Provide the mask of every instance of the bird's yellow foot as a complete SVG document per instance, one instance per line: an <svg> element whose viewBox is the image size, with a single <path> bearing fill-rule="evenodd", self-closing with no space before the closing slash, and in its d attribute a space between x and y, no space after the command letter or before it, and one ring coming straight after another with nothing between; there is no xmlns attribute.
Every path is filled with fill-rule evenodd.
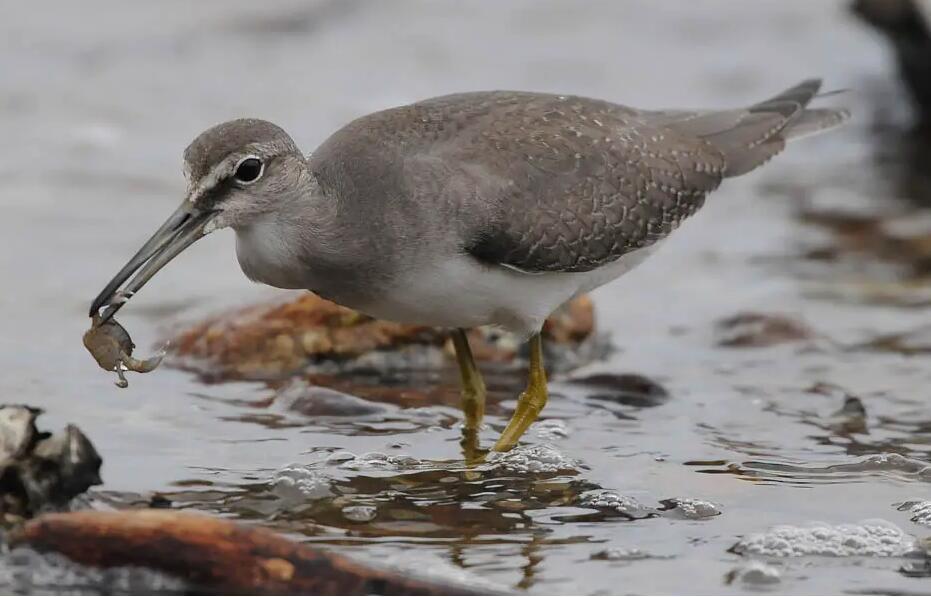
<svg viewBox="0 0 931 597"><path fill-rule="evenodd" d="M477 429L464 426L462 430L462 436L460 440L460 445L462 449L465 462L467 466L474 466L483 463L489 451L488 449L481 449L479 441L479 430Z"/></svg>
<svg viewBox="0 0 931 597"><path fill-rule="evenodd" d="M542 341L539 333L530 338L530 368L528 385L525 391L519 397L517 407L511 419L494 447L495 451L504 452L513 448L532 423L536 420L546 403L548 398L546 373L543 366L542 351Z"/></svg>
<svg viewBox="0 0 931 597"><path fill-rule="evenodd" d="M486 388L482 377L476 365L470 348L465 330L457 329L452 332L452 338L461 375L461 405L464 415L463 435L461 443L467 463L472 464L479 462L483 459L486 452L480 449L478 441L478 436L484 413L486 397Z"/></svg>

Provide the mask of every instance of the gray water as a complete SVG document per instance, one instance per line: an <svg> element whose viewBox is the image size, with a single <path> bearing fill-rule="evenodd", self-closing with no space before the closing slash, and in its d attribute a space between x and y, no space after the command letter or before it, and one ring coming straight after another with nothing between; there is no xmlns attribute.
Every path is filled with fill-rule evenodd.
<svg viewBox="0 0 931 597"><path fill-rule="evenodd" d="M504 588L547 593L929 592L931 581L902 573L916 559L874 556L868 540L853 557L741 555L727 551L739 540L777 525L850 524L881 518L911 536L930 534L900 503L931 498L925 466L931 456L929 337L885 338L927 328L930 294L920 240L931 236L929 213L895 130L878 135L872 121L879 101L897 118L901 104L884 45L833 1L640 1L614 2L214 2L5 4L0 22L0 280L0 400L41 406L47 428L78 423L104 457L102 500L162 491L177 505L263 522L312 543L401 564L458 568ZM454 91L502 88L578 93L646 107L716 107L757 101L809 76L824 76L828 88L857 90L838 99L857 114L850 127L799 144L758 173L729 182L642 267L595 293L599 326L617 348L610 358L573 374L637 372L664 386L671 399L651 409L600 403L557 378L545 419L525 441L553 470L525 472L519 451L510 464L470 472L460 460L456 411L440 406L394 413L388 421L268 417L257 401L270 393L259 383L204 384L191 374L165 367L118 390L80 345L90 299L183 197L180 152L202 128L232 117L257 116L282 124L307 152L348 119L376 109ZM246 282L235 262L231 232L202 241L150 283L121 317L140 347L152 346L175 326L223 309L283 295ZM810 326L808 339L759 348L718 346L717 321L747 311L786 316ZM865 428L852 433L836 422L846 392L859 398L867 409ZM513 400L491 412L482 442L492 443L513 405ZM694 516L661 504L670 497L703 500ZM633 518L611 508L632 498L643 507ZM618 494L592 505L598 487ZM743 574L748 565L770 571Z"/></svg>

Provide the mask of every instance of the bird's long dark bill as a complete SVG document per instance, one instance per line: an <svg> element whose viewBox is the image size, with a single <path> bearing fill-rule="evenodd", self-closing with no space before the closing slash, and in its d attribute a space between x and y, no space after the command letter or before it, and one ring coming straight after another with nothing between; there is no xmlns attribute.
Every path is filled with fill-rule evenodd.
<svg viewBox="0 0 931 597"><path fill-rule="evenodd" d="M99 313L101 308L106 307L100 321L106 321L151 278L163 267L186 248L205 235L205 227L216 214L216 211L198 211L186 201L179 209L175 211L106 286L94 300L90 309L91 317Z"/></svg>

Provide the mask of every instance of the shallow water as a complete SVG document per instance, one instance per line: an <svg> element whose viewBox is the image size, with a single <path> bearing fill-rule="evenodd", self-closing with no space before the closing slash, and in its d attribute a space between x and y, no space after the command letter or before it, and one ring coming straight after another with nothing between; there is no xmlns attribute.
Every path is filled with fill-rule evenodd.
<svg viewBox="0 0 931 597"><path fill-rule="evenodd" d="M927 592L930 586L916 557L746 554L729 551L739 540L778 525L807 528L816 520L833 528L881 518L909 535L926 536L927 527L906 502L929 500L931 428L927 271L919 239L931 235L928 195L912 167L915 153L892 129L879 136L872 122L876 100L897 100L883 44L845 14L843 2L640 1L633 2L323 3L183 3L147 5L64 3L45 10L10 4L0 25L0 239L0 309L0 398L42 406L50 428L74 421L94 442L104 459L102 499L122 503L131 495L159 491L176 504L268 523L311 542L400 565L456 567L501 587L547 593ZM637 407L591 397L592 389L557 378L545 417L516 452L472 470L461 462L457 411L444 406L395 410L363 417L307 417L262 406L271 391L258 383L202 384L191 374L165 367L118 390L80 345L89 300L183 196L179 153L199 130L230 117L253 115L279 122L308 150L346 120L374 109L451 91L486 88L536 89L592 95L644 106L720 106L758 100L811 75L825 76L827 87L857 89L842 99L858 116L844 131L799 143L760 172L728 183L641 268L596 293L600 329L611 334L614 354L571 375L638 373L662 385L670 399ZM282 293L248 284L234 263L232 234L218 234L200 243L148 285L121 318L144 348L176 324ZM720 321L743 312L779 314L805 323L807 337L765 347L721 346ZM481 440L493 442L514 400L492 410ZM866 419L836 414L849 394L863 402ZM61 583L51 576L26 581L28 586Z"/></svg>

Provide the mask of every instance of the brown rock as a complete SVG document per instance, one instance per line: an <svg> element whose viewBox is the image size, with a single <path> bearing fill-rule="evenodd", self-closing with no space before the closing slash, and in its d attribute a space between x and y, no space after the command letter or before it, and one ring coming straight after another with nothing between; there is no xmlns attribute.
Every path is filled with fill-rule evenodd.
<svg viewBox="0 0 931 597"><path fill-rule="evenodd" d="M315 363L350 360L375 351L397 351L410 348L431 349L452 358L451 346L443 351L448 335L441 329L375 320L307 293L289 302L270 305L257 305L208 319L181 332L171 344L176 360L185 367L220 378L270 379L298 372ZM583 296L568 303L544 323L543 334L552 343L576 347L592 335L594 327L594 310L590 298ZM481 361L505 363L515 360L521 342L496 330L483 328L470 331L470 341L476 358Z"/></svg>
<svg viewBox="0 0 931 597"><path fill-rule="evenodd" d="M418 595L481 594L471 588L451 583L415 579L406 574L373 568L338 555L293 542L268 530L240 525L229 521L201 515L162 510L135 510L118 512L86 511L44 515L28 523L11 537L11 544L28 546L38 551L58 553L79 564L100 568L135 566L159 571L182 579L201 589L217 593L244 594L354 594Z"/></svg>
<svg viewBox="0 0 931 597"><path fill-rule="evenodd" d="M810 339L814 336L812 330L803 323L784 315L776 314L752 313L741 313L717 322L718 345L732 347L766 347L784 343L797 342Z"/></svg>

